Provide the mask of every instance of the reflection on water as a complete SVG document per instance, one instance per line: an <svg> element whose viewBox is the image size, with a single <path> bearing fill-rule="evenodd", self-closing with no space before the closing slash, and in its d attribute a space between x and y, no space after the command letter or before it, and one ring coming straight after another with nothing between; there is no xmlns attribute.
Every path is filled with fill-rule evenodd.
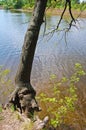
<svg viewBox="0 0 86 130"><path fill-rule="evenodd" d="M42 25L38 42L37 47L35 54L34 62L32 72L32 81L33 85L37 87L37 86L40 82L43 83L48 81L51 74L55 74L58 75L59 78L65 75L68 76L70 76L73 71L74 65L74 64L78 62L82 64L85 71L86 69L86 20L85 18L83 19L78 19L77 26L77 28L74 27L65 35L64 31L56 33L48 35L49 36L46 35L44 39L43 37L44 25ZM27 22L30 21L31 15L31 13L16 13L8 11L2 10L0 10L0 65L4 65L6 69L7 68L11 69L11 77L14 77L16 72L16 68L17 68L19 62L19 58L23 42L24 37L28 24ZM47 29L46 27L47 32L48 32L56 26L59 18L59 16L48 16L47 19ZM65 26L66 28L67 24L66 20L63 20L61 25L60 28L61 28ZM82 80L81 84L84 84L86 87L86 79ZM65 39L66 37L66 41Z"/></svg>

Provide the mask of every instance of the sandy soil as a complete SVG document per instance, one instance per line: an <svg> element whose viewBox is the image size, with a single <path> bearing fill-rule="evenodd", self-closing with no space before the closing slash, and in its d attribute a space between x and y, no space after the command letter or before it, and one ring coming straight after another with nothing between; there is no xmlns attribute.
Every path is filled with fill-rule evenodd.
<svg viewBox="0 0 86 130"><path fill-rule="evenodd" d="M61 14L63 10L64 9L54 9L50 8L52 9L47 9L46 11L48 15L61 15ZM81 12L82 11L72 9L72 12L75 17L77 17L80 16L78 17L86 18L86 10L85 10ZM66 10L65 14L65 18L67 16L69 16L69 12L70 11Z"/></svg>
<svg viewBox="0 0 86 130"><path fill-rule="evenodd" d="M10 110L3 110L0 114L0 130L24 130L23 127L25 123L25 119L17 112L13 112ZM26 128L26 130L27 130L27 129Z"/></svg>

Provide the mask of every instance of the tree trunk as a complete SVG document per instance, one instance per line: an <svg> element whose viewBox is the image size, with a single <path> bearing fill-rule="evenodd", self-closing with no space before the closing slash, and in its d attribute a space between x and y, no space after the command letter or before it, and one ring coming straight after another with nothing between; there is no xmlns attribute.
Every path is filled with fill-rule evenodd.
<svg viewBox="0 0 86 130"><path fill-rule="evenodd" d="M10 98L10 102L14 104L15 108L18 106L21 111L22 112L26 112L29 116L29 112L33 114L35 109L38 110L39 110L37 103L35 99L35 95L36 93L32 86L31 87L30 80L31 72L33 60L35 51L38 38L40 29L40 27L43 22L44 13L46 8L47 0L36 0L34 9L32 18L30 24L30 26L28 28L25 36L24 43L22 48L22 52L20 62L15 79L15 83L16 87L15 91L13 92Z"/></svg>

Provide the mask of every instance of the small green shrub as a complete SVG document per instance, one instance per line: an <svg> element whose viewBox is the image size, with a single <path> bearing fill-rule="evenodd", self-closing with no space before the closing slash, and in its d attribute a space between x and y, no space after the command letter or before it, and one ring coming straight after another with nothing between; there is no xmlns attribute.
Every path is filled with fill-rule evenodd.
<svg viewBox="0 0 86 130"><path fill-rule="evenodd" d="M64 124L69 116L75 111L76 107L76 103L78 99L76 84L76 83L80 81L81 76L82 76L86 75L86 73L84 72L82 67L81 64L77 63L75 65L75 71L74 73L70 78L64 77L59 81L61 82L57 82L53 83L53 86L51 90L51 94L50 95L44 94L46 93L41 93L38 98L40 102L44 103L47 111L47 113L49 113L50 120L49 124L56 128L57 127L61 125L62 123ZM56 79L58 77L55 75L51 75L50 78L51 81ZM68 87L66 87L66 84L68 84Z"/></svg>
<svg viewBox="0 0 86 130"><path fill-rule="evenodd" d="M12 82L9 78L10 70L8 69L4 69L3 66L0 66L0 91L1 89L0 94L0 98L4 99L3 100L7 98L7 97L13 90L13 86Z"/></svg>
<svg viewBox="0 0 86 130"><path fill-rule="evenodd" d="M4 118L1 114L0 116L0 120L1 122Z"/></svg>
<svg viewBox="0 0 86 130"><path fill-rule="evenodd" d="M0 114L2 111L2 106L0 104Z"/></svg>

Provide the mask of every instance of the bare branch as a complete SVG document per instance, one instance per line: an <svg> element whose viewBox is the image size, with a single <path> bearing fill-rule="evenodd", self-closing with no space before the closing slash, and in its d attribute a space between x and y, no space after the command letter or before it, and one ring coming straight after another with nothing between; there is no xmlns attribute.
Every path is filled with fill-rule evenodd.
<svg viewBox="0 0 86 130"><path fill-rule="evenodd" d="M46 21L46 13L44 16L44 23L45 23L43 36L45 35L47 22Z"/></svg>
<svg viewBox="0 0 86 130"><path fill-rule="evenodd" d="M61 17L58 23L57 28L58 29L61 22L63 18L65 12L67 8L68 5L69 7L69 13L71 18L71 22L70 20L68 31L71 27L73 22L76 23L76 21L74 17L73 16L71 9L71 0L66 0L65 6L63 11L61 15Z"/></svg>
<svg viewBox="0 0 86 130"><path fill-rule="evenodd" d="M68 2L69 7L69 11L72 21L76 22L75 21L75 20L72 13L71 8L71 0L67 0Z"/></svg>
<svg viewBox="0 0 86 130"><path fill-rule="evenodd" d="M57 28L58 29L60 24L62 20L67 7L67 1L65 4L65 7L61 15L61 17L58 23Z"/></svg>

